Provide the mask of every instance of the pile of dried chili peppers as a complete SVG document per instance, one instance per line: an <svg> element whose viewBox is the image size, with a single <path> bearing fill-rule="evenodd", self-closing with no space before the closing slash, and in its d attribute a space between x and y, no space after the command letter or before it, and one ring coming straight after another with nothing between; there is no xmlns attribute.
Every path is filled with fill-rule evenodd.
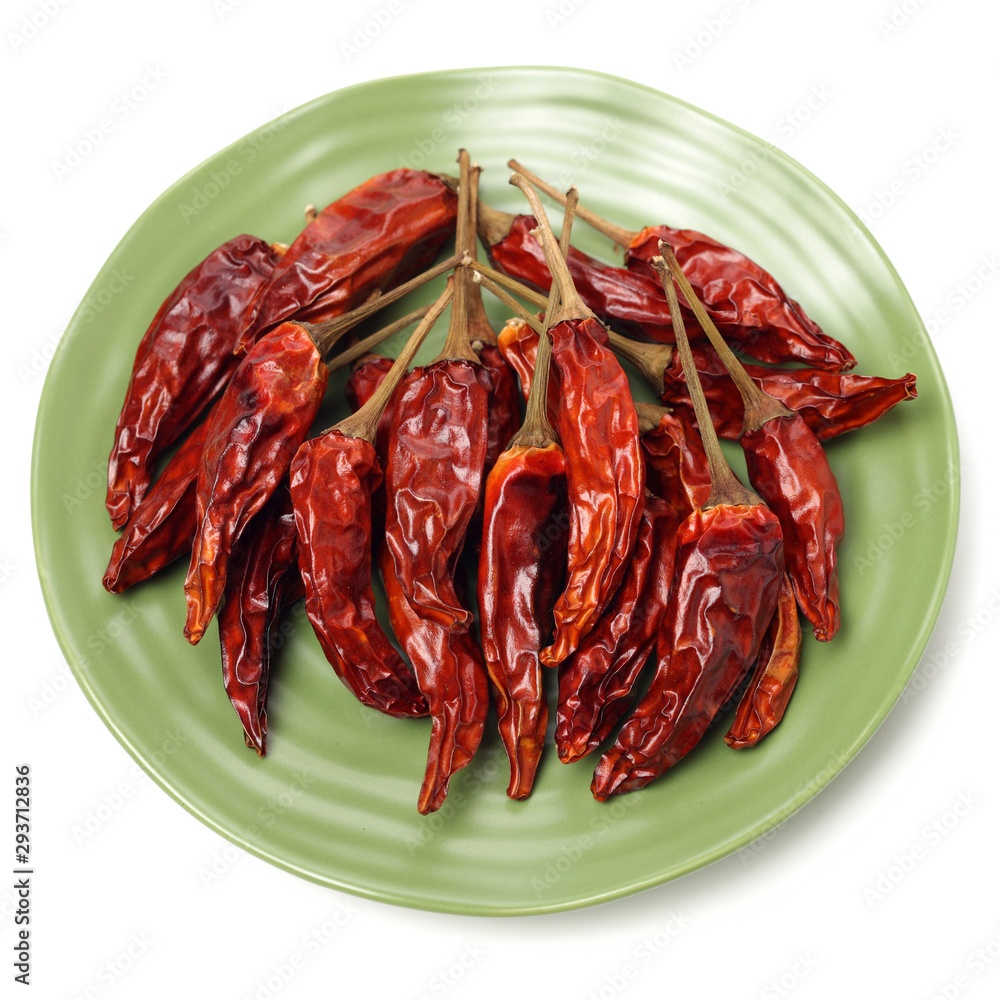
<svg viewBox="0 0 1000 1000"><path fill-rule="evenodd" d="M845 530L844 506L822 442L871 422L916 393L915 379L856 376L849 348L824 332L758 263L702 233L659 224L631 233L580 207L575 189L563 195L510 160L530 212L514 216L491 209L478 198L479 167L461 150L458 178L402 168L372 178L316 213L290 246L240 234L209 254L169 294L139 344L110 456L107 509L118 536L103 582L118 594L187 555L185 636L196 644L217 619L224 685L249 746L264 756L274 631L284 608L300 599L332 670L361 703L398 718L430 717L428 757L416 804L422 814L441 808L452 776L472 760L484 736L491 703L510 766L509 797L529 796L547 741L565 764L599 751L591 791L599 801L650 783L689 752L731 704L737 705L724 741L733 748L752 747L780 722L800 669L803 619L820 642L832 640L840 625L837 550ZM448 274L437 300L358 342L355 328L380 308ZM598 261L571 246L574 216L612 237L625 250L624 267ZM334 370L350 365L345 396L356 413L319 434L314 427ZM450 307L445 345L431 362L407 371L429 330ZM664 405L635 402L620 358L637 367ZM394 362L370 349L415 321L418 326ZM719 437L740 441L749 487L728 467ZM554 236L536 188L565 206L560 236ZM484 287L511 312L497 332L482 305ZM380 574L392 636L376 616L375 567ZM491 264L477 261L477 233ZM475 595L464 585L474 564ZM454 254L434 265L454 238Z"/></svg>

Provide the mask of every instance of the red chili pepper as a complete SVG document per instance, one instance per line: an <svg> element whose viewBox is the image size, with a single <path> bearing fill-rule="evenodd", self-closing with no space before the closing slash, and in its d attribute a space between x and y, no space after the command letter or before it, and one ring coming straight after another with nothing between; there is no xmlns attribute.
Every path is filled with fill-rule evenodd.
<svg viewBox="0 0 1000 1000"><path fill-rule="evenodd" d="M275 249L256 237L243 234L220 246L196 266L164 301L139 344L109 460L107 506L113 526L121 529L149 486L157 457L193 422L227 382L237 363L232 350L245 328L249 303L271 274L279 257Z"/></svg>
<svg viewBox="0 0 1000 1000"><path fill-rule="evenodd" d="M745 410L744 424L739 440L745 456L749 480L780 521L785 541L785 558L800 609L813 626L814 636L823 642L833 638L840 626L837 550L844 533L844 510L836 479L820 442L801 416L765 393L750 379L697 300L669 247L663 243L663 259L691 304L743 398Z"/></svg>
<svg viewBox="0 0 1000 1000"><path fill-rule="evenodd" d="M694 230L674 228L666 225L646 227L639 232L628 231L585 209L578 209L582 218L625 249L625 266L632 272L657 279L653 259L660 255L659 240L670 245L699 302L726 335L734 328L741 328L740 348L752 356L767 360L755 351L756 341L794 343L801 350L815 356L796 355L818 367L837 371L852 368L857 362L844 345L824 333L799 304L789 297L770 274L744 254ZM507 165L521 172L542 190L559 201L563 196L512 160ZM695 305L688 299L686 305L693 310Z"/></svg>
<svg viewBox="0 0 1000 1000"><path fill-rule="evenodd" d="M117 538L102 582L110 593L120 593L129 587L150 577L190 550L197 524L195 495L197 476L209 421L205 420L195 428L166 464L162 472L132 512L123 534Z"/></svg>
<svg viewBox="0 0 1000 1000"><path fill-rule="evenodd" d="M760 647L755 670L736 710L734 722L725 737L726 744L734 749L753 746L780 722L790 699L798 677L802 638L796 599L788 574L783 576L776 610Z"/></svg>
<svg viewBox="0 0 1000 1000"><path fill-rule="evenodd" d="M555 739L560 759L565 763L577 760L602 744L629 708L637 679L654 648L669 598L674 568L679 520L677 510L667 501L648 494L632 558L616 594L596 627L584 639L577 650L560 665L558 705Z"/></svg>
<svg viewBox="0 0 1000 1000"><path fill-rule="evenodd" d="M620 731L613 747L601 757L590 786L597 800L641 788L670 768L698 743L716 714L739 684L755 658L775 609L784 568L782 534L778 520L753 492L742 486L728 466L712 428L685 336L681 335L678 345L691 387L692 398L712 472L712 489L704 507L694 510L680 526L673 588L658 640L658 664L649 688ZM675 315L679 310L673 286L665 276L664 289Z"/></svg>
<svg viewBox="0 0 1000 1000"><path fill-rule="evenodd" d="M368 401L379 387L393 365L393 359L378 354L370 354L362 358L348 377L345 387L345 395L350 408L355 412ZM382 414L374 443L379 460L384 463L387 454L388 438L392 417L392 407L387 405Z"/></svg>
<svg viewBox="0 0 1000 1000"><path fill-rule="evenodd" d="M285 323L261 337L242 360L211 414L197 482L197 528L185 589L188 612L184 635L194 644L201 638L223 594L230 550L251 518L263 507L286 474L293 455L306 436L321 403L328 379L327 369L308 331L299 324Z"/></svg>
<svg viewBox="0 0 1000 1000"><path fill-rule="evenodd" d="M342 681L361 702L393 716L408 717L426 715L429 707L414 678L384 632L376 616L372 582L372 536L373 498L382 481L382 471L373 442L385 407L421 343L451 298L450 285L412 335L385 378L357 412L321 435L301 444L291 464L291 492L299 540L299 564L305 590L306 612L325 655Z"/></svg>
<svg viewBox="0 0 1000 1000"><path fill-rule="evenodd" d="M531 790L545 740L548 712L539 652L550 640L553 627L552 607L563 583L569 525L567 505L565 457L546 415L551 348L547 335L541 341L524 423L495 464L486 481L482 544L479 561L477 590L482 648L494 691L500 735L510 763L510 780L507 793L513 799L525 799Z"/></svg>
<svg viewBox="0 0 1000 1000"><path fill-rule="evenodd" d="M636 402L636 407L640 422L641 442L646 463L648 485L652 492L671 503L682 517L705 504L711 487L711 472L702 442L693 417L684 416L686 411L671 411L645 402Z"/></svg>
<svg viewBox="0 0 1000 1000"><path fill-rule="evenodd" d="M560 304L549 313L554 367L558 370L561 401L555 425L566 455L568 497L571 517L566 587L554 606L556 632L552 645L541 652L542 663L554 666L569 656L597 621L617 588L635 544L644 500L644 474L637 419L626 376L607 342L607 333L581 301L532 187L516 174L510 179L526 194L539 222L539 234L557 289Z"/></svg>
<svg viewBox="0 0 1000 1000"><path fill-rule="evenodd" d="M248 312L248 331L236 345L240 353L264 330L292 317L304 322L318 323L351 310L373 296L427 267L455 230L457 203L452 181L426 172L402 168L371 178L324 209L309 223L289 248L267 284L259 291Z"/></svg>
<svg viewBox="0 0 1000 1000"><path fill-rule="evenodd" d="M820 440L825 440L867 425L882 416L898 403L917 396L916 377L910 374L894 379L845 373L834 373L811 368L780 369L744 364L745 371L758 387L790 409L798 412ZM723 438L738 439L743 427L744 405L739 392L716 353L703 350L695 354L700 381L705 391L716 432ZM672 368L665 376L662 398L668 405L689 409L686 389L680 380L672 377L676 371Z"/></svg>
<svg viewBox="0 0 1000 1000"><path fill-rule="evenodd" d="M282 606L296 600L300 585L296 564L296 530L287 485L283 484L250 524L233 547L226 580L225 595L218 619L224 686L243 727L245 744L261 756L265 756L267 726L266 701L271 671L274 634Z"/></svg>

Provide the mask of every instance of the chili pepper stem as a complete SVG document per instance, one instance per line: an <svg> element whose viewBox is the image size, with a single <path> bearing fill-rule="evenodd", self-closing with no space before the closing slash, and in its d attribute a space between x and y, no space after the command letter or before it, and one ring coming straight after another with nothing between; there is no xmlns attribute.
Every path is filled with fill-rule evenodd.
<svg viewBox="0 0 1000 1000"><path fill-rule="evenodd" d="M666 407L644 401L634 401L635 408L639 419L639 430L640 436L657 428L663 416L671 411Z"/></svg>
<svg viewBox="0 0 1000 1000"><path fill-rule="evenodd" d="M609 342L613 350L636 366L645 379L655 388L659 396L665 391L665 375L673 355L673 345L665 344L651 344L638 342L609 330Z"/></svg>
<svg viewBox="0 0 1000 1000"><path fill-rule="evenodd" d="M577 205L576 214L588 224L623 248L627 248L640 234L634 231L630 231L613 223L581 205ZM537 188L562 205L566 205L566 196L539 177L525 168L515 159L508 160L507 166L527 179Z"/></svg>
<svg viewBox="0 0 1000 1000"><path fill-rule="evenodd" d="M474 281L469 281L466 288L467 301L466 306L469 339L474 344L478 342L483 345L497 346L497 335L487 316L479 284ZM456 244L456 249L464 249L471 261L477 261L477 219L479 179L482 169L478 163L472 163L469 173L469 212L468 233L463 247Z"/></svg>
<svg viewBox="0 0 1000 1000"><path fill-rule="evenodd" d="M535 234L542 246L552 278L552 288L558 296L558 305L553 308L549 322L550 326L572 319L596 318L591 310L587 308L575 287L564 256L560 251L553 234L544 209L535 191L523 176L515 172L509 182L520 189L529 202L538 226Z"/></svg>
<svg viewBox="0 0 1000 1000"><path fill-rule="evenodd" d="M520 281L475 260L469 260L465 261L465 266L481 277L488 280L484 283L491 292L498 286L502 286L533 305L539 309L545 309L548 304L548 297L537 292Z"/></svg>
<svg viewBox="0 0 1000 1000"><path fill-rule="evenodd" d="M326 361L326 366L331 373L354 362L370 352L371 348L380 344L402 330L425 317L431 309L432 305L427 305L413 311L356 343L331 359Z"/></svg>
<svg viewBox="0 0 1000 1000"><path fill-rule="evenodd" d="M711 489L703 509L726 503L736 505L754 506L762 503L761 498L742 484L736 477L724 456L710 415L681 316L678 298L667 264L663 257L657 257L651 262L661 279L669 304L682 366L711 472Z"/></svg>
<svg viewBox="0 0 1000 1000"><path fill-rule="evenodd" d="M362 438L370 443L374 442L380 420L384 410L428 333L453 297L453 281L449 279L447 286L415 329L378 388L366 403L353 414L333 427L345 436Z"/></svg>
<svg viewBox="0 0 1000 1000"><path fill-rule="evenodd" d="M745 409L744 430L754 430L773 417L788 416L792 412L776 399L765 392L752 380L709 316L682 270L669 244L660 239L658 246L662 258L721 360L740 393Z"/></svg>
<svg viewBox="0 0 1000 1000"><path fill-rule="evenodd" d="M464 262L465 253L456 253L406 282L383 294L376 294L367 302L353 310L321 324L304 324L321 356L325 358L331 356L333 347L342 336L365 319L433 279L452 270Z"/></svg>
<svg viewBox="0 0 1000 1000"><path fill-rule="evenodd" d="M481 361L472 348L469 334L468 295L468 284L471 279L470 273L464 267L457 267L454 278L454 299L447 336L440 353L433 359L432 364L445 360L466 360L480 366ZM463 260L468 258L470 187L470 158L467 150L460 148L458 159L460 166L456 235L456 251L464 254Z"/></svg>
<svg viewBox="0 0 1000 1000"><path fill-rule="evenodd" d="M477 231L480 239L487 248L492 247L501 242L508 236L516 219L516 215L495 209L487 205L480 200L477 207Z"/></svg>

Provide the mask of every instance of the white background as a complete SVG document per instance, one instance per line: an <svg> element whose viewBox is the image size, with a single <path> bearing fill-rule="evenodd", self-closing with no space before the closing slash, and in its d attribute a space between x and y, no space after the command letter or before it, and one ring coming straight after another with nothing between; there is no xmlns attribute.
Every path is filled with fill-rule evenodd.
<svg viewBox="0 0 1000 1000"><path fill-rule="evenodd" d="M7 0L0 15L0 88L4 105L0 250L5 335L0 363L3 488L0 563L5 655L1 775L12 808L14 764L33 766L33 992L45 998L210 996L224 1000L374 995L478 997L790 996L995 997L1000 994L1000 934L996 758L997 614L1000 608L994 460L996 317L1000 304L996 111L1000 13L983 0L842 0L837 4L782 0L691 0L683 4L581 0L462 5L444 0L393 0L387 23L365 47L344 48L387 0L336 4L307 0L179 0L154 6L123 0ZM608 905L545 917L482 919L411 911L319 888L242 853L190 816L139 771L99 720L69 675L45 614L28 531L31 434L47 359L101 264L136 218L163 189L211 154L289 108L346 85L407 72L511 64L571 65L611 72L674 94L774 142L813 171L867 220L925 317L952 392L962 447L962 520L955 568L940 620L909 690L871 742L841 776L769 839L681 880ZM157 85L78 167L60 178L52 167L122 93L145 80ZM80 843L73 828L119 787L128 793L98 837ZM12 977L13 893L5 877L0 885L4 994Z"/></svg>

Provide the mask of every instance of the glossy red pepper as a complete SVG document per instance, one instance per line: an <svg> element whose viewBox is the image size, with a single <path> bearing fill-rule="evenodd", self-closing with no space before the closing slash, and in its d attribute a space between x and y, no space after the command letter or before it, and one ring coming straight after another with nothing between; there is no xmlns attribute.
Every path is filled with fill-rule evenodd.
<svg viewBox="0 0 1000 1000"><path fill-rule="evenodd" d="M230 550L251 518L261 509L285 477L293 455L306 436L322 401L329 373L309 333L299 324L285 323L261 337L242 360L211 414L197 482L197 527L185 589L188 612L184 633L192 644L199 641L216 610L223 593Z"/></svg>
<svg viewBox="0 0 1000 1000"><path fill-rule="evenodd" d="M373 442L386 406L422 341L450 300L450 286L412 334L402 352L356 413L299 447L290 468L291 492L299 541L299 564L306 597L306 612L325 655L340 678L362 703L394 716L407 717L426 715L429 709L413 675L386 636L376 616L372 587L373 499L382 482L382 471Z"/></svg>
<svg viewBox="0 0 1000 1000"><path fill-rule="evenodd" d="M745 456L749 481L780 521L785 541L785 559L799 606L813 627L815 637L823 642L833 638L840 626L837 550L843 536L845 524L843 505L837 482L821 443L799 413L790 410L760 389L749 377L702 308L670 248L661 242L664 264L687 297L742 396L745 410L743 427L739 440ZM665 289L671 278L664 276Z"/></svg>
<svg viewBox="0 0 1000 1000"><path fill-rule="evenodd" d="M131 586L149 578L190 550L197 526L195 493L198 471L208 426L207 419L195 428L176 451L140 502L135 506L122 534L117 538L103 580L104 587L111 593L120 593Z"/></svg>
<svg viewBox="0 0 1000 1000"><path fill-rule="evenodd" d="M495 695L499 732L510 763L509 797L521 800L529 795L543 750L549 713L539 654L551 638L554 625L552 607L563 583L569 527L565 457L546 415L552 344L546 336L540 341L524 423L494 466L486 481L482 543L478 567L477 590L482 648Z"/></svg>
<svg viewBox="0 0 1000 1000"><path fill-rule="evenodd" d="M273 272L279 256L275 249L256 237L243 234L221 245L196 266L164 301L139 344L109 459L106 505L114 528L121 528L150 484L156 459L192 424L226 383L237 365L232 350L245 329L250 302Z"/></svg>
<svg viewBox="0 0 1000 1000"><path fill-rule="evenodd" d="M686 416L686 411L673 411L647 403L635 403L640 422L641 442L647 470L647 484L654 494L670 502L681 517L687 516L691 511L704 505L711 489L711 473L704 447L693 418Z"/></svg>
<svg viewBox="0 0 1000 1000"><path fill-rule="evenodd" d="M296 531L287 484L282 484L234 545L228 568L224 598L218 619L224 687L243 727L245 744L261 756L265 756L267 727L266 700L270 679L275 630L282 606L297 598L300 588L296 556Z"/></svg>
<svg viewBox="0 0 1000 1000"><path fill-rule="evenodd" d="M784 566L782 531L777 519L755 493L745 488L730 470L714 432L686 337L681 333L678 345L711 471L712 484L707 501L684 519L679 530L675 573L670 598L657 643L657 667L649 688L621 729L612 748L603 755L594 773L591 790L597 800L641 788L662 774L693 749L754 662L776 607ZM656 260L673 314L679 315L678 300L663 259Z"/></svg>
<svg viewBox="0 0 1000 1000"><path fill-rule="evenodd" d="M555 741L560 759L567 764L593 751L604 742L631 705L638 677L653 650L669 600L675 560L679 517L671 503L654 496L647 496L633 556L615 596L595 628L584 639L577 650L560 665Z"/></svg>
<svg viewBox="0 0 1000 1000"><path fill-rule="evenodd" d="M263 330L292 317L303 322L318 323L353 309L376 293L398 284L428 266L455 230L457 203L452 181L423 171L402 168L371 178L321 211L293 242L266 285L257 294L248 312L248 330L236 348L242 352Z"/></svg>
<svg viewBox="0 0 1000 1000"><path fill-rule="evenodd" d="M647 227L638 232L628 231L581 207L578 211L583 219L625 249L624 264L629 271L658 279L652 260L660 255L659 242L663 241L671 247L700 304L726 337L739 328L739 349L763 361L790 360L794 358L764 358L757 351L758 343L796 345L796 356L820 368L837 371L853 368L856 361L845 346L822 331L797 302L790 298L767 271L744 254L700 232L663 225ZM508 163L551 196L562 200L558 192L512 160ZM695 305L684 294L682 304L693 310Z"/></svg>
<svg viewBox="0 0 1000 1000"><path fill-rule="evenodd" d="M796 599L789 577L785 574L782 579L776 610L762 642L753 674L737 707L734 720L725 738L727 745L735 749L754 746L777 725L783 717L798 678L802 639Z"/></svg>

